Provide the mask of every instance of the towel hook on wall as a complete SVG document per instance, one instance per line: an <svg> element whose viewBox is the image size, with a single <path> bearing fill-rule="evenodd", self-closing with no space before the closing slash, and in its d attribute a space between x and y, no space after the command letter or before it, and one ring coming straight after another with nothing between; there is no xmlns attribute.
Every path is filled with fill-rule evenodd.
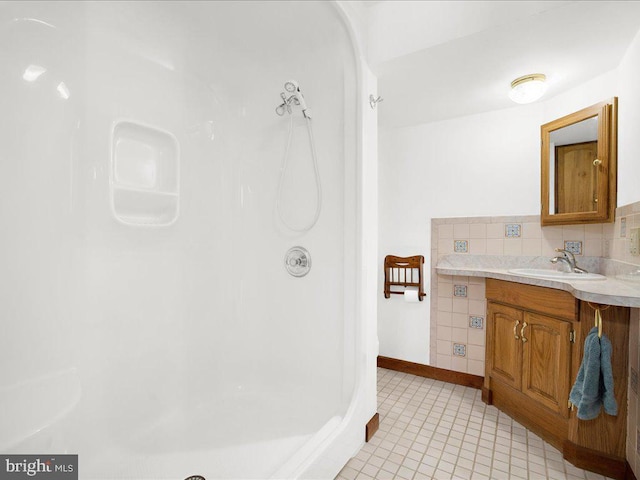
<svg viewBox="0 0 640 480"><path fill-rule="evenodd" d="M377 98L372 94L370 94L369 97L369 102L372 109L375 109L378 103L382 102L384 99L380 96L377 97Z"/></svg>

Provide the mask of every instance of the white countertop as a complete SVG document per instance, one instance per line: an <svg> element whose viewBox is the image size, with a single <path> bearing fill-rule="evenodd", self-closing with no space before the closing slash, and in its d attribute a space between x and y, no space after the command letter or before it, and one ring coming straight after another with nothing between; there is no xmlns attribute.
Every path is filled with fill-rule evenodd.
<svg viewBox="0 0 640 480"><path fill-rule="evenodd" d="M597 268L587 269L592 272L604 274L607 278L603 280L561 280L532 277L510 273L510 269L532 266L548 268L548 259L539 257L510 257L458 255L448 255L439 259L436 266L437 273L442 275L482 277L552 288L567 291L580 300L601 304L632 307L640 308L640 275L636 281L622 278L634 278L628 274L632 271L637 271L638 267L626 264L614 265L616 262L597 259L585 262L591 265L599 264ZM579 266L583 265L579 260Z"/></svg>

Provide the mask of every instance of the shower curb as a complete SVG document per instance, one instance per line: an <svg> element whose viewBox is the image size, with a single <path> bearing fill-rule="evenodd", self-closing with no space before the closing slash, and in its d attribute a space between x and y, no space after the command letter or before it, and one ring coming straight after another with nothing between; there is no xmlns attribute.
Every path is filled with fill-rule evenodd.
<svg viewBox="0 0 640 480"><path fill-rule="evenodd" d="M376 412L366 425L365 428L365 441L368 443L378 430L379 428L379 414L380 413Z"/></svg>

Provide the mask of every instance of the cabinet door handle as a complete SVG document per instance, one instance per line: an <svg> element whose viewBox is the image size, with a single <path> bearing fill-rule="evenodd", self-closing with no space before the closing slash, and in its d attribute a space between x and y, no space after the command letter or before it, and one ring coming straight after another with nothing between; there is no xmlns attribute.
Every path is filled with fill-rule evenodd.
<svg viewBox="0 0 640 480"><path fill-rule="evenodd" d="M515 323L513 330L514 336L516 340L520 339L520 338L517 333L517 329L520 323L518 319Z"/></svg>
<svg viewBox="0 0 640 480"><path fill-rule="evenodd" d="M523 335L525 335L525 328L529 325L525 322L524 322L520 333L521 337L523 343L527 342L527 338Z"/></svg>

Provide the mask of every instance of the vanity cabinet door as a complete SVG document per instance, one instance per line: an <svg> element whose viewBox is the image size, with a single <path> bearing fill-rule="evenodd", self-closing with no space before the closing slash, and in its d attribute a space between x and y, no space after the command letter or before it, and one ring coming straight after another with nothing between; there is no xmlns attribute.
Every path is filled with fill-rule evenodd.
<svg viewBox="0 0 640 480"><path fill-rule="evenodd" d="M576 466L613 478L625 478L628 467L625 456L627 432L626 427L627 417L628 347L630 312L628 307L602 307L604 332L613 343L612 366L618 410L618 416L610 416L603 413L595 420L584 421L577 418L577 412L568 410L569 393L583 359L583 343L594 323L594 309L586 302L576 300L570 293L545 287L515 283L489 278L485 281L487 302L485 375L482 394L483 401L494 405L561 451L564 458ZM573 329L576 343L571 343Z"/></svg>
<svg viewBox="0 0 640 480"><path fill-rule="evenodd" d="M490 377L516 389L520 389L521 385L522 353L520 334L523 324L523 311L503 305L489 302L488 307L488 323L487 352L490 356Z"/></svg>
<svg viewBox="0 0 640 480"><path fill-rule="evenodd" d="M524 312L524 326L521 337L523 350L522 382L521 391L547 408L567 418L570 414L567 405L569 395L570 383L571 344L570 340L571 324L565 321L529 312Z"/></svg>

